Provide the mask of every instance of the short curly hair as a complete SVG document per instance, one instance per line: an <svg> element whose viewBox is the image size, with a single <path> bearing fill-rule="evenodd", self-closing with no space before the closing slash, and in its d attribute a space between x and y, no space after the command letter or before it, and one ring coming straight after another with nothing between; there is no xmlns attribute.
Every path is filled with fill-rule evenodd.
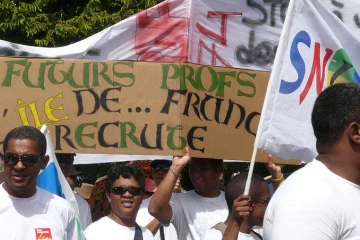
<svg viewBox="0 0 360 240"><path fill-rule="evenodd" d="M9 132L7 134L4 140L3 145L3 152L6 153L8 147L8 143L10 139L20 139L18 140L28 139L36 142L37 144L38 150L41 156L44 156L46 153L47 146L46 142L46 138L44 134L39 130L36 128L28 126L21 126L13 129Z"/></svg>
<svg viewBox="0 0 360 240"><path fill-rule="evenodd" d="M314 105L311 119L314 132L318 144L328 145L332 145L339 141L348 125L353 122L360 123L360 85L355 83L339 83L326 88L317 98Z"/></svg>
<svg viewBox="0 0 360 240"><path fill-rule="evenodd" d="M238 197L243 194L245 189L247 178L248 173L241 173L232 177L229 181L226 187L225 194L225 199L227 203L229 211L231 211L234 200ZM255 174L253 174L251 180L249 195L253 200L257 199L261 196L262 190L263 192L262 184L267 182L260 176Z"/></svg>
<svg viewBox="0 0 360 240"><path fill-rule="evenodd" d="M106 190L109 194L111 192L113 183L118 179L121 177L128 179L132 177L136 180L140 187L144 192L145 188L145 181L144 172L139 168L133 165L117 165L110 168L108 174L106 182Z"/></svg>

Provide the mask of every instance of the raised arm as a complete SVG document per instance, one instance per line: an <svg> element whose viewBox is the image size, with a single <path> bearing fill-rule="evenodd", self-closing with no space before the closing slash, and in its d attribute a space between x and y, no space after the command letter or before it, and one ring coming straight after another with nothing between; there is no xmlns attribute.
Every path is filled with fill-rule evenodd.
<svg viewBox="0 0 360 240"><path fill-rule="evenodd" d="M155 217L151 222L146 225L146 228L150 231L151 231L154 236L155 236L161 225L160 224L159 222Z"/></svg>
<svg viewBox="0 0 360 240"><path fill-rule="evenodd" d="M268 155L268 160L266 164L266 168L267 168L271 175L272 182L273 184L273 188L275 192L277 189L284 180L284 176L281 170L280 166L275 165L273 162L273 158L271 154Z"/></svg>
<svg viewBox="0 0 360 240"><path fill-rule="evenodd" d="M148 208L150 214L159 220L159 222L163 224L168 225L172 217L173 212L171 207L169 203L176 183L179 176L183 168L187 165L190 160L189 150L186 147L186 155L182 157L174 157L173 162L168 172L163 180L158 187L156 191L153 195Z"/></svg>

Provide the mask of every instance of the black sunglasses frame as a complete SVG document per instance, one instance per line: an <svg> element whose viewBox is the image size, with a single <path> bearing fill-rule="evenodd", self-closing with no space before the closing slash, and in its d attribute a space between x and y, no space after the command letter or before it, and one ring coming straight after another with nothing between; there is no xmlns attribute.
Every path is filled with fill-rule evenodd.
<svg viewBox="0 0 360 240"><path fill-rule="evenodd" d="M133 196L138 196L142 194L144 190L139 187L129 186L130 187L119 186L117 187L113 187L112 189L112 193L116 195L120 195L120 196L128 192Z"/></svg>
<svg viewBox="0 0 360 240"><path fill-rule="evenodd" d="M4 161L6 164L15 166L20 160L24 166L32 166L39 162L41 158L41 156L34 155L30 154L28 155L18 156L14 154L9 153L5 153L7 154L4 154Z"/></svg>

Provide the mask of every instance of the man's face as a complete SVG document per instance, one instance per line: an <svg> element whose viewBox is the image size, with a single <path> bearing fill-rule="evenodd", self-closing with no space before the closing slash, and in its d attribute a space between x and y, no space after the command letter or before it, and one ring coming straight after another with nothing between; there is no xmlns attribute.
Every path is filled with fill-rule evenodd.
<svg viewBox="0 0 360 240"><path fill-rule="evenodd" d="M40 154L36 141L28 139L15 139L11 138L8 143L8 147L5 151L2 161L4 167L6 178L5 184L5 188L10 195L17 197L23 198L27 198L33 196L36 192L36 183L39 172L46 167L49 159L48 156L40 156ZM18 162L19 157L23 158ZM26 161L31 160L33 161Z"/></svg>
<svg viewBox="0 0 360 240"><path fill-rule="evenodd" d="M206 160L198 159L191 159L189 166L189 176L194 188L197 193L204 197L209 197L207 193L214 192L219 192L220 176L223 170L219 167L217 167L211 162Z"/></svg>
<svg viewBox="0 0 360 240"><path fill-rule="evenodd" d="M262 226L265 213L268 203L270 200L270 192L268 186L264 180L261 185L261 194L259 198L260 199L253 199L254 210L252 214L252 219L255 225L258 226Z"/></svg>
<svg viewBox="0 0 360 240"><path fill-rule="evenodd" d="M142 202L143 192L141 190L139 184L132 175L129 179L124 178L120 176L120 178L115 181L112 186L112 192L107 194L108 199L111 206L112 213L116 215L120 220L125 221L135 221L136 216ZM131 190L127 191L126 190L122 191L125 187L133 188L135 192L131 193ZM140 193L139 191L140 188Z"/></svg>
<svg viewBox="0 0 360 240"><path fill-rule="evenodd" d="M158 186L159 186L162 181L169 170L170 167L169 164L162 163L158 163L153 169L153 179L157 187Z"/></svg>
<svg viewBox="0 0 360 240"><path fill-rule="evenodd" d="M74 159L74 158L73 154L56 154L56 157L60 167L65 177L68 177L70 174L71 169L73 165Z"/></svg>

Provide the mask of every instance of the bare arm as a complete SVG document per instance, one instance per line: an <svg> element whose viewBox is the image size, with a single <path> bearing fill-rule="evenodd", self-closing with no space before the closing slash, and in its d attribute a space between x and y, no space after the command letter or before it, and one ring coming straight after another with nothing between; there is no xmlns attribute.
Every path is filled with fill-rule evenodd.
<svg viewBox="0 0 360 240"><path fill-rule="evenodd" d="M230 219L228 223L222 239L225 240L237 240L238 238L240 227L240 223L239 225L238 221L232 218L233 219Z"/></svg>
<svg viewBox="0 0 360 240"><path fill-rule="evenodd" d="M146 228L151 231L154 236L155 236L160 227L161 226L159 221L155 218L150 222L150 223L146 225Z"/></svg>
<svg viewBox="0 0 360 240"><path fill-rule="evenodd" d="M284 177L282 172L280 166L278 166L273 163L273 159L272 155L268 155L268 160L266 164L266 166L271 175L271 177L273 185L274 191L278 190L277 189L281 184L284 180Z"/></svg>
<svg viewBox="0 0 360 240"><path fill-rule="evenodd" d="M168 172L163 180L158 187L156 191L153 195L148 208L150 214L159 220L159 222L168 225L172 217L173 212L171 207L169 203L176 183L179 175L184 167L185 167L190 160L189 152L187 147L186 149L186 155L182 157L174 157L173 162Z"/></svg>
<svg viewBox="0 0 360 240"><path fill-rule="evenodd" d="M176 193L183 193L184 191L184 190L181 185L181 179L179 176L178 178L175 185L173 192Z"/></svg>
<svg viewBox="0 0 360 240"><path fill-rule="evenodd" d="M227 227L225 231L223 236L223 240L237 240L238 238L239 232L249 234L250 231L253 225L249 223L248 220L249 215L252 213L253 209L251 199L248 195L242 195L235 199L232 208L232 210L227 220Z"/></svg>

